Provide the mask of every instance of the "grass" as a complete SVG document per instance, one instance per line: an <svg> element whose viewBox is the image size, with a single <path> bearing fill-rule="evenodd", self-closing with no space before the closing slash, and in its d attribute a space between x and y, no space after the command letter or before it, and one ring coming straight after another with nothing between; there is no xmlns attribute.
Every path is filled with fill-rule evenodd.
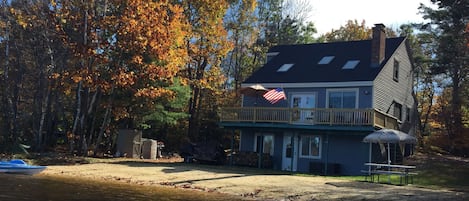
<svg viewBox="0 0 469 201"><path fill-rule="evenodd" d="M460 191L469 191L469 166L469 159L436 154L428 154L418 153L407 160L407 163L418 166L415 171L419 175L415 175L413 179L413 185L434 189L448 189ZM336 178L355 181L365 181L365 176L341 176ZM397 175L391 175L391 184L400 184L400 177ZM388 183L388 176L383 174L380 178L380 182L384 183Z"/></svg>
<svg viewBox="0 0 469 201"><path fill-rule="evenodd" d="M445 188L463 191L468 191L469 187L469 180L466 178L469 178L469 159L454 157L438 155L427 155L419 154L415 157L417 158L416 163L417 161L418 174L414 180L415 184L432 188Z"/></svg>

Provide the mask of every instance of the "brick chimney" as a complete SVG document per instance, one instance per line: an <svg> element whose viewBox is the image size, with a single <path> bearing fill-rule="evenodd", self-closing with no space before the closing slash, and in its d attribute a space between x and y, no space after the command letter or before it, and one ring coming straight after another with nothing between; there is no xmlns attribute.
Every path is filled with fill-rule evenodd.
<svg viewBox="0 0 469 201"><path fill-rule="evenodd" d="M385 43L386 39L385 26L382 24L375 24L375 25L372 29L371 53L371 67L378 67L381 63L383 60L385 56Z"/></svg>

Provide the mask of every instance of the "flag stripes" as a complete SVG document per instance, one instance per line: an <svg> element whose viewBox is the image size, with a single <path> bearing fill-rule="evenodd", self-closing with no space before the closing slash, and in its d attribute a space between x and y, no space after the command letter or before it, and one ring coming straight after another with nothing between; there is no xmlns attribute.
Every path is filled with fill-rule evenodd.
<svg viewBox="0 0 469 201"><path fill-rule="evenodd" d="M284 91L280 88L275 88L277 89L273 89L264 94L263 97L272 104L274 104L281 100L285 100L286 98Z"/></svg>

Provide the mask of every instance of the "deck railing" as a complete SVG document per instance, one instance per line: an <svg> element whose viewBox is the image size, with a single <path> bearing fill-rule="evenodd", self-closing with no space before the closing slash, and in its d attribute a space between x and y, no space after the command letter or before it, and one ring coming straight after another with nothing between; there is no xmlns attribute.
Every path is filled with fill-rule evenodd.
<svg viewBox="0 0 469 201"><path fill-rule="evenodd" d="M298 124L321 125L339 125L362 126L372 126L384 128L397 128L398 124L397 119L389 115L373 109L348 109L314 108L310 109L294 108L282 108L260 107L235 107L231 108L222 108L221 113L221 122L249 122L258 123L262 122L279 123Z"/></svg>

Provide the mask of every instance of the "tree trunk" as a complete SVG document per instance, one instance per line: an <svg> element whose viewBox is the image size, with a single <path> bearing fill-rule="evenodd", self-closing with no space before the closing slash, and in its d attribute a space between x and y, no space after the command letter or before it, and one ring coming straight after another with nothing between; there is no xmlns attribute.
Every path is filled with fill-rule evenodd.
<svg viewBox="0 0 469 201"><path fill-rule="evenodd" d="M75 136L77 131L78 125L80 118L81 114L82 100L81 94L82 88L82 82L81 80L78 84L77 88L76 97L76 112L75 114L73 126L69 138L68 136L69 142L69 146L70 150L68 150L72 153L74 153L75 147Z"/></svg>

